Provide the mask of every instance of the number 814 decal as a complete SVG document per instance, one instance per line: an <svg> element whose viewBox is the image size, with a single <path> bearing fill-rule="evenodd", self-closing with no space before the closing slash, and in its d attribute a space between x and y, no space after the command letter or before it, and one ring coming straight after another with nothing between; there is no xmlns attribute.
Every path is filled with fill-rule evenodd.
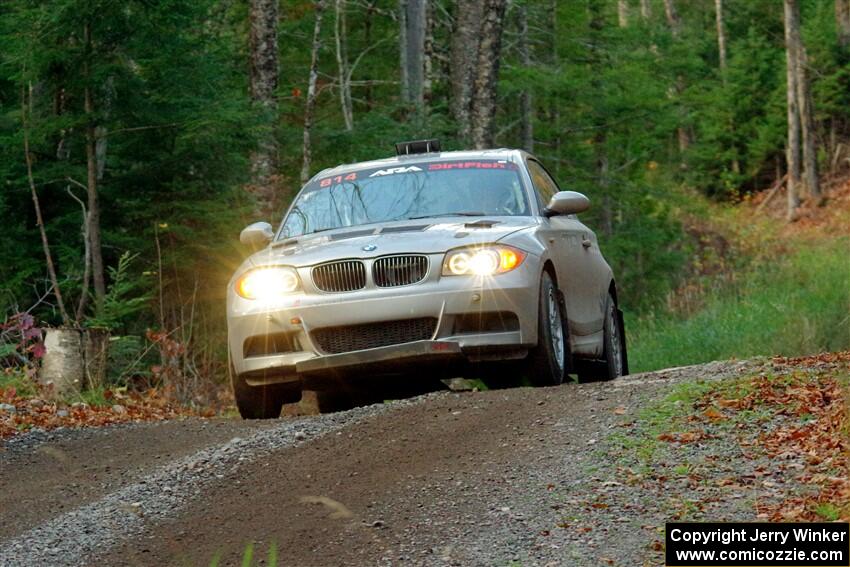
<svg viewBox="0 0 850 567"><path fill-rule="evenodd" d="M320 187L329 187L337 184L341 184L345 181L357 181L357 172L353 172L346 175L339 175L322 179L319 183Z"/></svg>

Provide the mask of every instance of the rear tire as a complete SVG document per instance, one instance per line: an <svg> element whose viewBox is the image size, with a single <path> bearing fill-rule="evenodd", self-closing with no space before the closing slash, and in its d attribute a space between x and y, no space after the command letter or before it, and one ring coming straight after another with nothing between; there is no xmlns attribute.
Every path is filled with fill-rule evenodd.
<svg viewBox="0 0 850 567"><path fill-rule="evenodd" d="M565 378L570 359L568 332L562 301L558 290L548 272L544 272L541 278L540 287L538 317L538 344L530 352L525 361L525 373L533 386L549 386L561 384Z"/></svg>
<svg viewBox="0 0 850 567"><path fill-rule="evenodd" d="M622 315L610 293L607 296L603 335L604 347L603 359L598 361L587 361L584 365L583 371L578 375L581 382L606 381L629 374L626 346L624 325Z"/></svg>
<svg viewBox="0 0 850 567"><path fill-rule="evenodd" d="M279 417L284 403L295 403L301 399L301 385L299 381L289 383L254 386L250 385L241 377L237 375L231 364L230 370L232 387L237 408L243 419L275 419Z"/></svg>

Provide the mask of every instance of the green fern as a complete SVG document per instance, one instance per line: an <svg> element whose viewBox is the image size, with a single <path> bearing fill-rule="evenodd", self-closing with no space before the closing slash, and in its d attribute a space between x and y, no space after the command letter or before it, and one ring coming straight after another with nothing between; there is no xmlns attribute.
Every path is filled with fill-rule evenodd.
<svg viewBox="0 0 850 567"><path fill-rule="evenodd" d="M119 258L117 267L109 267L108 271L111 281L109 288L101 304L95 307L95 314L87 320L86 326L94 328L102 328L112 330L117 328L128 318L137 314L144 309L150 298L149 293L139 291L140 282L131 278L129 272L131 264L139 255L126 252Z"/></svg>

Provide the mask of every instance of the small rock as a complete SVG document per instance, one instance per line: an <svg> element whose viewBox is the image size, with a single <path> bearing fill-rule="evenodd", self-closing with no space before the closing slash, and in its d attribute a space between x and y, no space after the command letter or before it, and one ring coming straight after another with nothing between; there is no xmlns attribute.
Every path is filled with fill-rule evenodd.
<svg viewBox="0 0 850 567"><path fill-rule="evenodd" d="M384 527L384 522L381 520L376 520L370 525L374 528L380 528Z"/></svg>
<svg viewBox="0 0 850 567"><path fill-rule="evenodd" d="M302 431L296 431L294 435L295 439L298 440L302 440L306 439L307 435Z"/></svg>
<svg viewBox="0 0 850 567"><path fill-rule="evenodd" d="M83 402L76 402L71 405L71 408L74 409L84 410L88 410L90 406L87 403Z"/></svg>
<svg viewBox="0 0 850 567"><path fill-rule="evenodd" d="M7 403L4 403L0 404L0 412L4 412L8 413L13 414L17 412L17 410L15 406Z"/></svg>
<svg viewBox="0 0 850 567"><path fill-rule="evenodd" d="M59 409L61 410L57 410L56 415L57 417L64 418L69 416L69 411L66 409Z"/></svg>
<svg viewBox="0 0 850 567"><path fill-rule="evenodd" d="M126 414L127 412L126 408L122 405L118 404L116 404L111 407L112 412L121 415Z"/></svg>
<svg viewBox="0 0 850 567"><path fill-rule="evenodd" d="M45 405L45 403L42 399L35 398L28 400L28 402L27 402L29 406L35 408L39 408Z"/></svg>

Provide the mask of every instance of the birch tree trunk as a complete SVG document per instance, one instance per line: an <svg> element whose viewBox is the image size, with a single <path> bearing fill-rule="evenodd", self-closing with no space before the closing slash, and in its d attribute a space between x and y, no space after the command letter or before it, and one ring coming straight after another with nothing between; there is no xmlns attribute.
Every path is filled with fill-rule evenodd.
<svg viewBox="0 0 850 567"><path fill-rule="evenodd" d="M321 47L321 26L325 5L324 0L318 0L315 4L315 19L312 39L311 58L305 109L303 135L303 158L300 178L302 185L310 179L310 173L312 157L311 136L317 93L318 68L319 54Z"/></svg>
<svg viewBox="0 0 850 567"><path fill-rule="evenodd" d="M664 0L665 15L674 40L679 40L682 28L682 22L675 5L674 0ZM691 141L690 133L686 124L680 124L677 129L677 135L679 148L682 153L689 148ZM684 91L686 86L683 76L679 75L676 79L673 90L674 95L678 98ZM679 113L682 122L684 120L684 109L680 108Z"/></svg>
<svg viewBox="0 0 850 567"><path fill-rule="evenodd" d="M715 13L718 50L719 69L722 83L724 87L727 85L727 60L726 37L723 0L715 0ZM732 158L732 171L737 174L740 173L740 162L736 153ZM734 129L734 125L730 124L729 127Z"/></svg>
<svg viewBox="0 0 850 567"><path fill-rule="evenodd" d="M560 59L558 47L558 41L559 37L558 28L558 0L551 0L548 7L549 23L549 33L551 37L551 63L552 67L556 73L560 72ZM557 100L553 99L549 107L549 116L554 132L554 141L553 143L554 155L560 155L562 143L561 114L561 108ZM560 173L560 163L556 161L554 162L556 176Z"/></svg>
<svg viewBox="0 0 850 567"><path fill-rule="evenodd" d="M533 115L533 103L531 91L527 88L522 90L520 95L521 117L521 133L522 147L529 152L534 152ZM519 43L518 47L521 63L526 68L531 67L531 60L528 36L528 25L527 8L525 4L520 4L517 9L519 33Z"/></svg>
<svg viewBox="0 0 850 567"><path fill-rule="evenodd" d="M88 226L91 254L92 279L94 288L96 309L100 309L106 294L105 283L105 271L102 252L97 166L96 131L92 90L91 62L92 54L92 41L90 24L86 22L84 26L84 41L86 53L83 72L85 81L84 94L84 110L86 117L86 139L87 175Z"/></svg>
<svg viewBox="0 0 850 567"><path fill-rule="evenodd" d="M426 14L425 33L423 51L423 91L424 107L427 109L431 102L433 95L434 67L435 51L435 33L437 21L436 8L434 2L426 1Z"/></svg>
<svg viewBox="0 0 850 567"><path fill-rule="evenodd" d="M484 9L484 16L481 32L481 41L478 54L477 73L474 83L474 91L472 105L471 137L474 149L485 149L493 146L494 141L493 136L496 105L497 83L500 63L503 22L506 6L506 0L485 0Z"/></svg>
<svg viewBox="0 0 850 567"><path fill-rule="evenodd" d="M647 22L651 19L652 15L650 0L640 0L640 11L642 19Z"/></svg>
<svg viewBox="0 0 850 567"><path fill-rule="evenodd" d="M251 189L257 200L257 212L263 215L267 214L274 208L275 192L273 177L277 168L278 150L275 127L278 115L278 106L276 96L279 78L277 25L278 21L278 0L250 0L250 46L250 91L252 102L263 114L267 125L259 139L257 148L251 157L252 176L253 180Z"/></svg>
<svg viewBox="0 0 850 567"><path fill-rule="evenodd" d="M613 233L613 217L611 187L610 162L607 145L607 129L605 125L605 117L596 112L592 112L595 133L593 137L593 149L596 160L597 173L596 182L601 198L601 215L602 233L609 238ZM601 3L589 3L589 9L588 60L592 74L591 88L600 91L603 87L602 82L599 78L604 68L611 64L606 58L603 35L607 26Z"/></svg>
<svg viewBox="0 0 850 567"><path fill-rule="evenodd" d="M398 14L399 22L399 45L400 67L400 79L401 97L402 101L408 101L410 97L409 89L410 85L408 54L407 46L408 42L407 35L408 30L407 17L407 6L408 0L399 0Z"/></svg>
<svg viewBox="0 0 850 567"><path fill-rule="evenodd" d="M478 59L479 46L481 41L481 18L483 10L483 0L465 0L456 4L455 22L451 41L450 64L451 99L450 109L458 128L459 137L463 140L468 140L470 136L471 120L471 106L474 75Z"/></svg>
<svg viewBox="0 0 850 567"><path fill-rule="evenodd" d="M789 221L795 220L800 202L798 193L801 182L801 169L800 156L801 152L800 135L800 117L797 100L796 70L798 66L798 58L796 50L797 42L793 36L799 33L798 7L795 0L784 0L784 29L786 49L787 105L788 138L786 151L788 172L787 187L787 217Z"/></svg>
<svg viewBox="0 0 850 567"><path fill-rule="evenodd" d="M664 0L665 15L669 26L674 37L678 38L681 32L682 23L674 2L674 0Z"/></svg>
<svg viewBox="0 0 850 567"><path fill-rule="evenodd" d="M719 64L721 75L724 85L726 84L727 51L726 50L726 38L723 5L723 0L715 0L716 23L719 60Z"/></svg>
<svg viewBox="0 0 850 567"><path fill-rule="evenodd" d="M363 27L365 44L368 46L372 45L372 35L373 23L377 0L370 0L366 6L366 12L364 18L364 25ZM365 88L365 94L366 104L369 111L373 110L375 106L375 100L373 90L373 86L371 81L371 77L367 76L363 78L368 82Z"/></svg>
<svg viewBox="0 0 850 567"><path fill-rule="evenodd" d="M347 52L347 30L345 10L346 6L345 0L336 0L335 5L335 33L336 57L338 65L341 108L344 120L345 127L347 131L353 130L353 107L351 95L351 89L349 67Z"/></svg>
<svg viewBox="0 0 850 567"><path fill-rule="evenodd" d="M604 148L606 142L604 135L596 142L601 149L597 156L598 179L597 181L602 197L602 230L604 235L609 238L613 235L614 231L613 222L613 216L611 193L610 189L609 160Z"/></svg>
<svg viewBox="0 0 850 567"><path fill-rule="evenodd" d="M850 0L835 0L835 9L837 30L838 42L840 46L845 49L850 47Z"/></svg>
<svg viewBox="0 0 850 567"><path fill-rule="evenodd" d="M400 4L402 32L400 36L402 43L400 47L402 53L401 57L402 71L402 97L405 102L414 105L417 109L422 110L424 106L424 63L425 43L427 27L428 4L427 0L401 0Z"/></svg>
<svg viewBox="0 0 850 567"><path fill-rule="evenodd" d="M617 0L618 18L618 23L619 27L624 28L628 26L629 16L629 8L627 0Z"/></svg>
<svg viewBox="0 0 850 567"><path fill-rule="evenodd" d="M816 130L813 113L813 104L807 70L807 60L806 51L799 32L799 19L798 21L798 32L795 38L798 42L796 46L797 58L796 76L797 104L800 115L800 122L802 137L802 146L804 179L808 195L817 198L821 196L818 171L816 140Z"/></svg>

